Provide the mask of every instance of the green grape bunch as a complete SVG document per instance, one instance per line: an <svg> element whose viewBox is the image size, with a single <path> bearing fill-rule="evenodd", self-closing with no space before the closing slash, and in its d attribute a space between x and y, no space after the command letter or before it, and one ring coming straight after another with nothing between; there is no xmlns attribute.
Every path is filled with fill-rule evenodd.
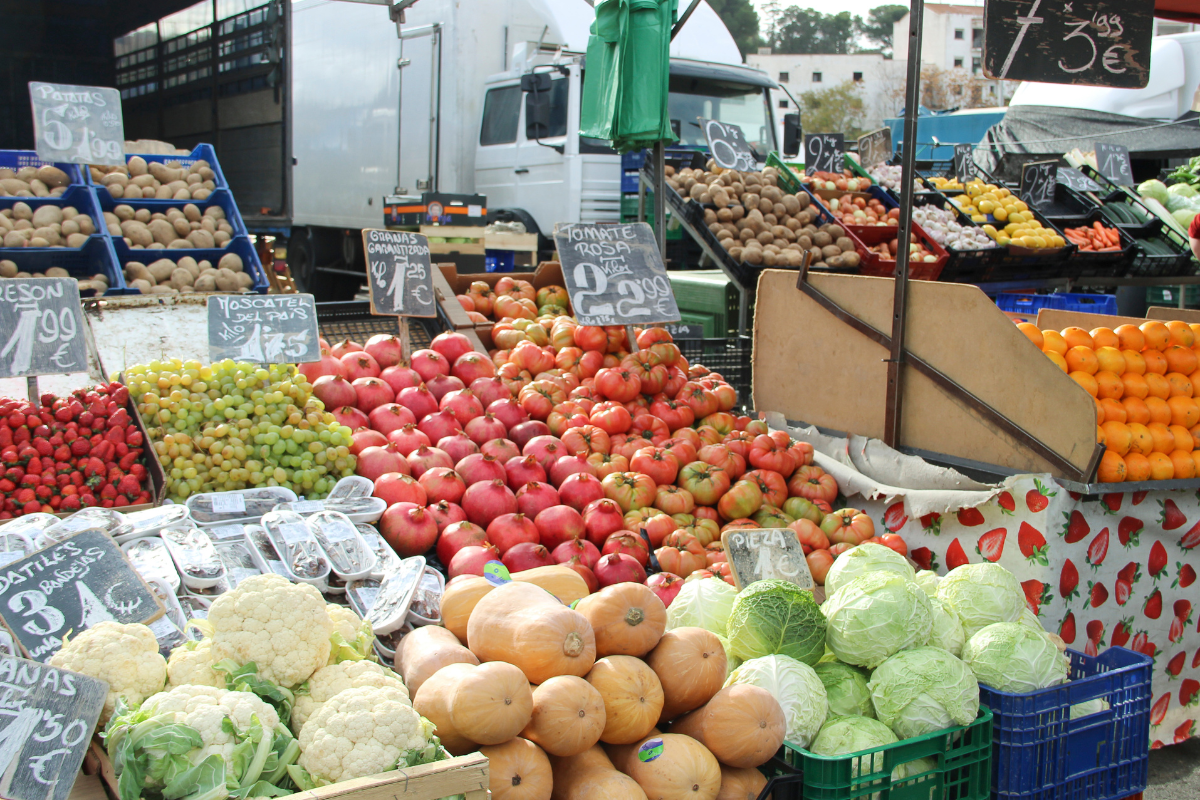
<svg viewBox="0 0 1200 800"><path fill-rule="evenodd" d="M356 459L350 452L352 430L337 421L311 393L311 386L292 364L259 365L225 360L206 367L193 360L170 359L131 367L125 371L125 382L150 435L153 449L164 467L169 497L179 503L195 493L235 490L266 485L286 487L310 499L325 497L339 478L355 474Z"/></svg>

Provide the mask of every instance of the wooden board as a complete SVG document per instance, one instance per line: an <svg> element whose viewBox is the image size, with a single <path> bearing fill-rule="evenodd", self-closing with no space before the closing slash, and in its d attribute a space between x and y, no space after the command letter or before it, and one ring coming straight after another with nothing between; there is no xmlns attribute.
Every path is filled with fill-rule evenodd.
<svg viewBox="0 0 1200 800"><path fill-rule="evenodd" d="M486 249L485 245L481 243L451 243L447 242L443 243L431 242L429 245L429 250L431 254L486 255L485 251Z"/></svg>
<svg viewBox="0 0 1200 800"><path fill-rule="evenodd" d="M1151 319L1163 321L1179 320L1190 324L1195 323L1200 323L1200 310L1188 309L1181 309L1173 307L1150 307L1147 311L1147 319Z"/></svg>
<svg viewBox="0 0 1200 800"><path fill-rule="evenodd" d="M915 281L909 287L907 348L1031 434L1078 469L1087 470L1095 449L1095 412L1093 399L1046 358L976 286ZM796 271L763 270L758 284L754 340L754 407L761 411L778 411L790 419L839 431L883 438L888 350L854 330L796 288ZM901 445L998 466L1007 471L1061 473L1051 463L1004 433L961 401L947 395L930 380L907 367L903 372L904 390ZM842 275L809 275L810 283L840 306L880 331L891 332L893 279Z"/></svg>
<svg viewBox="0 0 1200 800"><path fill-rule="evenodd" d="M770 529L730 529L721 534L721 538L736 585L739 590L758 580L777 579L788 581L804 589L812 590L815 585L797 534L789 528L774 528Z"/></svg>
<svg viewBox="0 0 1200 800"><path fill-rule="evenodd" d="M538 248L538 234L489 233L484 236L484 244L487 249L492 249L523 252L536 252Z"/></svg>

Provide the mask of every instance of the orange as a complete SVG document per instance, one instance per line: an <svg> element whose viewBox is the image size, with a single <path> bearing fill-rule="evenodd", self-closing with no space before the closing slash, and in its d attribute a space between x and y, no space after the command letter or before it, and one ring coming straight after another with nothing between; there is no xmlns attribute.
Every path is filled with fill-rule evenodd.
<svg viewBox="0 0 1200 800"><path fill-rule="evenodd" d="M1140 398L1129 395L1128 390L1120 402L1126 411L1126 419L1127 423L1139 423L1144 425L1150 421L1150 413L1144 401ZM1197 449L1200 449L1200 439L1197 439Z"/></svg>
<svg viewBox="0 0 1200 800"><path fill-rule="evenodd" d="M1190 450L1178 450L1168 454L1174 466L1174 471L1173 478L1178 480L1183 479L1191 479L1195 477L1196 469L1192 454Z"/></svg>
<svg viewBox="0 0 1200 800"><path fill-rule="evenodd" d="M1156 373L1147 373L1143 378L1147 384L1149 396L1167 399L1171 393L1171 387L1169 381L1161 375Z"/></svg>
<svg viewBox="0 0 1200 800"><path fill-rule="evenodd" d="M1200 324L1194 323L1190 323L1189 326L1197 340L1200 340Z"/></svg>
<svg viewBox="0 0 1200 800"><path fill-rule="evenodd" d="M1057 352L1049 351L1044 351L1046 356L1057 366L1064 372L1068 372L1069 371L1065 360L1062 355Z"/></svg>
<svg viewBox="0 0 1200 800"><path fill-rule="evenodd" d="M1104 414L1104 421L1112 421L1124 423L1127 421L1127 413L1124 406L1118 400L1110 398L1097 401Z"/></svg>
<svg viewBox="0 0 1200 800"><path fill-rule="evenodd" d="M1120 376L1114 373L1105 371L1099 371L1094 377L1098 387L1097 397L1102 398L1110 398L1114 400L1118 400L1122 397L1124 389L1123 381Z"/></svg>
<svg viewBox="0 0 1200 800"><path fill-rule="evenodd" d="M1200 450L1200 425L1198 425L1189 430L1193 438L1194 445L1193 446L1193 450Z"/></svg>
<svg viewBox="0 0 1200 800"><path fill-rule="evenodd" d="M1146 342L1144 349L1163 350L1170 343L1170 331L1162 322L1156 321L1148 321L1139 326L1145 337Z"/></svg>
<svg viewBox="0 0 1200 800"><path fill-rule="evenodd" d="M1121 376L1124 387L1124 392L1123 396L1133 396L1139 398L1144 398L1148 395L1149 391L1147 383L1144 377L1139 374L1128 372Z"/></svg>
<svg viewBox="0 0 1200 800"><path fill-rule="evenodd" d="M1126 426L1130 429L1131 438L1130 451L1139 453L1144 456L1147 456L1154 451L1153 445L1154 441L1148 429L1145 425L1135 423L1131 423Z"/></svg>
<svg viewBox="0 0 1200 800"><path fill-rule="evenodd" d="M1146 361L1140 353L1130 350L1120 350L1121 354L1125 360L1125 371L1135 373L1141 375L1146 372Z"/></svg>
<svg viewBox="0 0 1200 800"><path fill-rule="evenodd" d="M1111 347L1098 347L1095 352L1095 356L1099 364L1099 370L1108 371L1120 375L1127 371L1124 357L1118 349Z"/></svg>
<svg viewBox="0 0 1200 800"><path fill-rule="evenodd" d="M1114 483L1126 481L1127 468L1125 461L1113 451L1108 450L1102 456L1097 473L1098 481L1106 483Z"/></svg>
<svg viewBox="0 0 1200 800"><path fill-rule="evenodd" d="M1017 323L1017 328L1040 349L1042 349L1044 340L1043 334L1034 324L1026 322Z"/></svg>
<svg viewBox="0 0 1200 800"><path fill-rule="evenodd" d="M1124 458L1126 466L1126 481L1137 482L1148 480L1150 475L1150 465L1146 457L1137 452L1130 452Z"/></svg>
<svg viewBox="0 0 1200 800"><path fill-rule="evenodd" d="M1197 474L1200 474L1200 448L1192 452L1193 463L1194 462L1196 466Z"/></svg>
<svg viewBox="0 0 1200 800"><path fill-rule="evenodd" d="M1097 426L1097 443L1105 447L1107 446L1107 438L1102 427Z"/></svg>
<svg viewBox="0 0 1200 800"><path fill-rule="evenodd" d="M1081 371L1074 371L1069 373L1069 377L1074 380L1092 396L1097 398L1099 389L1096 379L1089 373Z"/></svg>
<svg viewBox="0 0 1200 800"><path fill-rule="evenodd" d="M1120 348L1120 340L1116 333L1107 327L1097 327L1090 332L1097 349L1104 347Z"/></svg>
<svg viewBox="0 0 1200 800"><path fill-rule="evenodd" d="M1120 349L1125 350L1132 350L1138 352L1142 351L1145 346L1145 336L1138 327L1131 324L1124 324L1116 328L1114 332L1118 335L1120 342Z"/></svg>
<svg viewBox="0 0 1200 800"><path fill-rule="evenodd" d="M1165 399L1154 396L1151 396L1144 399L1152 422L1159 422L1170 425L1172 421L1172 415L1171 410Z"/></svg>
<svg viewBox="0 0 1200 800"><path fill-rule="evenodd" d="M1166 327L1170 333L1170 339L1173 344L1188 348L1193 346L1195 339L1195 334L1188 324L1177 320L1166 323Z"/></svg>
<svg viewBox="0 0 1200 800"><path fill-rule="evenodd" d="M1145 374L1153 373L1163 375L1168 371L1168 365L1164 355L1158 351L1148 349L1141 352L1145 363Z"/></svg>
<svg viewBox="0 0 1200 800"><path fill-rule="evenodd" d="M1161 453L1153 453L1148 456L1148 460L1150 465L1150 480L1171 480L1174 476L1174 464L1168 455Z"/></svg>
<svg viewBox="0 0 1200 800"><path fill-rule="evenodd" d="M1190 453L1195 447L1194 441L1190 431L1182 426L1178 425L1172 425L1168 427L1175 441L1175 449L1185 450Z"/></svg>
<svg viewBox="0 0 1200 800"><path fill-rule="evenodd" d="M1167 403L1171 410L1172 416L1172 423L1181 425L1189 429L1195 426L1200 420L1200 408L1192 398L1183 396L1176 396L1168 399Z"/></svg>
<svg viewBox="0 0 1200 800"><path fill-rule="evenodd" d="M1096 407L1097 425L1101 425L1106 421L1107 417L1105 410L1098 399L1093 398ZM1123 419L1118 421L1124 421Z"/></svg>
<svg viewBox="0 0 1200 800"><path fill-rule="evenodd" d="M1197 357L1195 352L1190 348L1177 345L1172 345L1163 352L1167 362L1169 372L1178 372L1188 376L1197 369Z"/></svg>
<svg viewBox="0 0 1200 800"><path fill-rule="evenodd" d="M1153 440L1152 449L1155 452L1168 453L1175 449L1175 440L1167 425L1160 423L1151 423L1147 428Z"/></svg>
<svg viewBox="0 0 1200 800"><path fill-rule="evenodd" d="M1043 344L1042 349L1046 352L1055 352L1063 356L1070 347L1063 338L1057 331L1047 330L1043 330Z"/></svg>
<svg viewBox="0 0 1200 800"><path fill-rule="evenodd" d="M1061 335L1070 347L1080 346L1095 349L1094 341L1089 333L1080 327L1072 326L1062 330Z"/></svg>
<svg viewBox="0 0 1200 800"><path fill-rule="evenodd" d="M1065 355L1066 362L1070 371L1082 371L1093 375L1100 369L1096 353L1090 348L1079 346L1074 346L1069 349Z"/></svg>
<svg viewBox="0 0 1200 800"><path fill-rule="evenodd" d="M1167 374L1166 378L1171 387L1171 396L1181 396L1192 397L1194 393L1194 388L1189 378L1185 375L1176 372L1172 372Z"/></svg>
<svg viewBox="0 0 1200 800"><path fill-rule="evenodd" d="M1130 449L1132 440L1131 429L1126 424L1118 422L1105 422L1101 427L1105 436L1107 449L1114 451L1123 456Z"/></svg>
<svg viewBox="0 0 1200 800"><path fill-rule="evenodd" d="M1200 384L1200 369L1197 370L1189 375L1188 376L1189 380L1191 381L1194 387Z"/></svg>

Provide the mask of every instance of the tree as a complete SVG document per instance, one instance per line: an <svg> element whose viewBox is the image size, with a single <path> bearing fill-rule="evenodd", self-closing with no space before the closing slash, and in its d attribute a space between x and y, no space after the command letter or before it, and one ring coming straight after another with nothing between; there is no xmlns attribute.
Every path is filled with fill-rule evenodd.
<svg viewBox="0 0 1200 800"><path fill-rule="evenodd" d="M909 13L909 6L894 4L889 4L876 7L870 10L866 20L859 23L858 32L866 39L879 45L887 56L891 56L893 49L893 24Z"/></svg>
<svg viewBox="0 0 1200 800"><path fill-rule="evenodd" d="M743 57L756 52L762 41L759 31L760 19L750 0L709 0L709 5L721 19L731 34Z"/></svg>
<svg viewBox="0 0 1200 800"><path fill-rule="evenodd" d="M846 81L830 88L805 92L801 94L799 100L801 108L803 129L807 132L818 133L844 133L847 139L856 138L866 131L862 128L865 112L865 107L860 84L853 81Z"/></svg>
<svg viewBox="0 0 1200 800"><path fill-rule="evenodd" d="M939 110L951 108L974 108L983 106L982 95L983 81L962 68L942 69L934 65L923 65L921 71L921 103L930 109Z"/></svg>
<svg viewBox="0 0 1200 800"><path fill-rule="evenodd" d="M861 24L861 20L845 11L835 14L828 14L797 6L790 6L782 11L775 20L770 33L770 44L775 52L791 54L847 54L854 51L854 37L856 28Z"/></svg>

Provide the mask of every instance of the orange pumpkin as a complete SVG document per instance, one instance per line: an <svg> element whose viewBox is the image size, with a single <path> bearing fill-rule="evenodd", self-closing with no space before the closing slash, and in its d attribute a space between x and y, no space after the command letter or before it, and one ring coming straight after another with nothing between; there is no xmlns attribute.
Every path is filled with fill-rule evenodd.
<svg viewBox="0 0 1200 800"><path fill-rule="evenodd" d="M437 735L445 749L454 755L464 755L475 750L477 746L464 736L454 727L450 716L451 698L459 680L477 667L462 662L444 667L424 682L420 689L412 697L413 709L434 723Z"/></svg>
<svg viewBox="0 0 1200 800"><path fill-rule="evenodd" d="M600 741L616 744L628 744L644 738L658 720L662 710L664 697L660 681L655 673L646 663L634 657L616 655L597 660L586 679L599 693L604 703L606 720Z"/></svg>
<svg viewBox="0 0 1200 800"><path fill-rule="evenodd" d="M447 629L434 625L418 627L402 638L396 654L395 665L411 695L415 695L425 681L442 668L453 663L479 664L478 658L459 642L458 638Z"/></svg>
<svg viewBox="0 0 1200 800"><path fill-rule="evenodd" d="M596 641L597 656L620 655L643 656L656 646L666 628L666 609L661 600L647 587L639 583L625 582L608 586L595 594L582 598L575 609L589 620L592 626Z"/></svg>
<svg viewBox="0 0 1200 800"><path fill-rule="evenodd" d="M670 727L670 732L690 736L708 748L721 763L734 767L749 768L760 766L772 757L782 745L786 729L786 720L780 704L768 691L756 686L739 684L721 689L703 706L675 720Z"/></svg>
<svg viewBox="0 0 1200 800"><path fill-rule="evenodd" d="M531 720L520 735L539 745L548 753L555 756L574 756L589 749L598 742L605 725L605 707L599 692L584 679L574 676L555 676L533 690L533 707Z"/></svg>
<svg viewBox="0 0 1200 800"><path fill-rule="evenodd" d="M496 745L509 741L520 733L530 721L533 705L532 692L523 672L519 668L504 662L496 661L483 664L464 674L458 680L450 697L450 720L456 730L470 740L485 745Z"/></svg>
<svg viewBox="0 0 1200 800"><path fill-rule="evenodd" d="M715 800L756 800L767 783L767 779L759 770L752 768L736 768L721 764L721 786Z"/></svg>
<svg viewBox="0 0 1200 800"><path fill-rule="evenodd" d="M720 690L727 676L727 658L725 650L716 634L699 627L682 627L666 632L656 647L646 658L646 662L659 678L664 694L664 703L660 719L665 722L703 705Z"/></svg>
<svg viewBox="0 0 1200 800"><path fill-rule="evenodd" d="M536 744L521 738L514 738L504 744L481 747L480 752L489 759L489 790L493 800L551 800L553 780L550 762L545 753Z"/></svg>
<svg viewBox="0 0 1200 800"><path fill-rule="evenodd" d="M662 741L662 753L657 757L643 762L640 758L631 760L630 776L639 784L649 797L658 800L713 800L719 792L721 783L721 774L719 762L704 746L687 736L668 733L656 738Z"/></svg>
<svg viewBox="0 0 1200 800"><path fill-rule="evenodd" d="M470 615L478 601L496 587L481 576L464 576L448 583L442 598L440 607L444 627L455 635L463 645L467 645L467 627Z"/></svg>

